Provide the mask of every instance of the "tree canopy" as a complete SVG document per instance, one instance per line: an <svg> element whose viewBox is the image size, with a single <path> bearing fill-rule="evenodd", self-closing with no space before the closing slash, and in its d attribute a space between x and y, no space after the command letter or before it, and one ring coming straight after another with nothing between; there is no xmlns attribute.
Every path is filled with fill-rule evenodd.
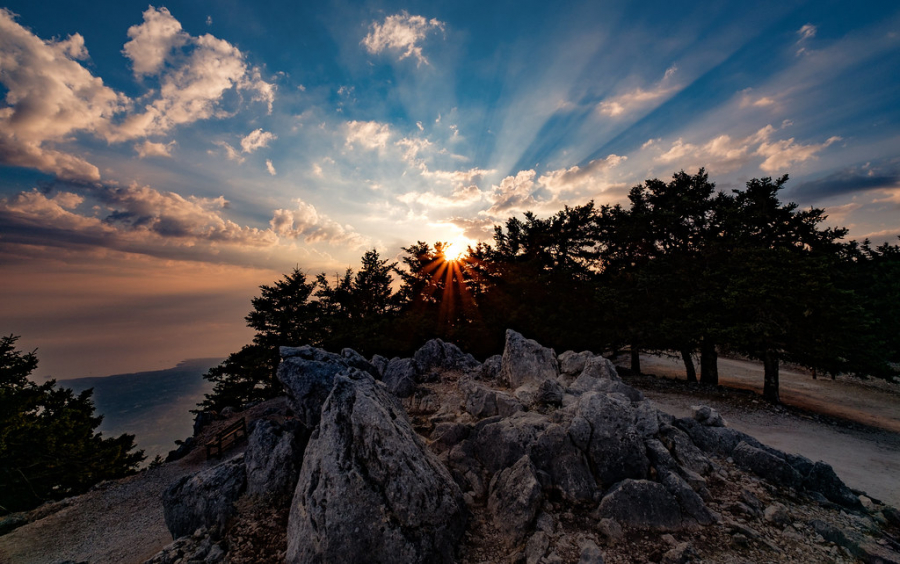
<svg viewBox="0 0 900 564"><path fill-rule="evenodd" d="M102 421L102 416L95 416L91 389L75 394L72 390L57 387L54 380L38 385L27 378L39 365L35 351L24 353L16 349L17 336L0 336L0 514L33 508L43 502L81 493L100 481L122 477L134 472L145 457L142 450L135 451L134 436L126 434L112 438L105 438L96 430Z"/></svg>

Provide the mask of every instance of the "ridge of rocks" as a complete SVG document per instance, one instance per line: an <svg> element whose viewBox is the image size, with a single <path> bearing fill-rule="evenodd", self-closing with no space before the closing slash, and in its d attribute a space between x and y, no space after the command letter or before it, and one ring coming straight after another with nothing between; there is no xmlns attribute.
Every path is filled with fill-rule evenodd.
<svg viewBox="0 0 900 564"><path fill-rule="evenodd" d="M284 547L276 551L286 562L627 562L636 546L653 562L716 561L725 550L736 561L855 559L900 563L900 513L847 487L829 465L779 451L729 427L713 409L699 405L692 418L675 418L656 409L639 391L622 382L610 360L587 351L557 353L509 329L503 354L480 363L448 342L430 340L411 358L365 358L348 348L337 354L310 347L282 347L278 377L284 386L293 417L252 423L247 452L173 484L163 496L166 522L176 541L150 562L254 561L232 531L248 529L248 516L262 501L279 506L287 522L272 533Z"/></svg>

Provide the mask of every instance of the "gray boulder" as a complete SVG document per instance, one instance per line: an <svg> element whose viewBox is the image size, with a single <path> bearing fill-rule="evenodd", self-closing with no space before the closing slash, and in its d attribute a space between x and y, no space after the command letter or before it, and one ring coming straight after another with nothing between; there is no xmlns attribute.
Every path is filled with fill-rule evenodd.
<svg viewBox="0 0 900 564"><path fill-rule="evenodd" d="M831 466L821 461L813 464L809 474L804 477L803 482L803 486L807 489L821 493L826 498L830 501L849 508L857 509L861 509L862 505L859 498L844 484L836 474Z"/></svg>
<svg viewBox="0 0 900 564"><path fill-rule="evenodd" d="M501 532L508 547L512 547L522 542L530 531L543 501L543 496L534 466L528 456L523 456L511 467L496 474L491 483L488 507L496 527Z"/></svg>
<svg viewBox="0 0 900 564"><path fill-rule="evenodd" d="M464 409L478 419L499 415L505 417L524 409L522 404L512 396L503 392L494 390L474 381L469 380L460 386L464 396Z"/></svg>
<svg viewBox="0 0 900 564"><path fill-rule="evenodd" d="M249 437L245 458L247 477L247 494L256 496L280 498L292 495L301 468L303 453L309 438L309 431L305 426L293 421L282 424L269 420L258 420L253 427Z"/></svg>
<svg viewBox="0 0 900 564"><path fill-rule="evenodd" d="M502 364L502 355L493 355L485 360L485 361L482 365L481 370L479 375L480 379L489 381L496 380L499 376Z"/></svg>
<svg viewBox="0 0 900 564"><path fill-rule="evenodd" d="M601 484L608 485L627 478L638 479L647 477L649 465L642 436L635 425L636 414L631 402L622 395L591 392L581 396L576 407L576 418L582 418L589 426L589 441L586 451L596 478Z"/></svg>
<svg viewBox="0 0 900 564"><path fill-rule="evenodd" d="M516 389L527 385L535 388L548 379L556 380L559 374L559 370L556 355L552 349L543 347L534 340L527 339L517 332L507 329L506 334L506 341L501 363L500 380L511 388Z"/></svg>
<svg viewBox="0 0 900 564"><path fill-rule="evenodd" d="M704 405L698 406L691 406L693 418L701 424L701 425L715 427L724 427L725 423L720 414L714 409Z"/></svg>
<svg viewBox="0 0 900 564"><path fill-rule="evenodd" d="M287 562L386 562L451 562L466 524L466 511L461 492L444 467L415 434L399 401L367 374L353 370L335 378L333 389L323 408L319 428L307 447L299 481L293 498L287 533Z"/></svg>
<svg viewBox="0 0 900 564"><path fill-rule="evenodd" d="M550 426L549 420L544 416L535 412L519 412L505 418L485 419L473 428L471 439L474 453L488 471L492 473L498 472L515 464L522 456L530 453L540 434Z"/></svg>
<svg viewBox="0 0 900 564"><path fill-rule="evenodd" d="M318 423L322 405L331 391L335 376L350 367L345 357L307 346L301 347L280 347L282 361L277 371L277 376L284 386L290 405L298 419L310 429L314 428Z"/></svg>
<svg viewBox="0 0 900 564"><path fill-rule="evenodd" d="M246 472L243 454L222 463L182 478L167 488L162 496L165 523L174 539L193 533L200 528L223 530L229 517L235 513L234 503L246 489Z"/></svg>
<svg viewBox="0 0 900 564"><path fill-rule="evenodd" d="M576 377L584 370L587 360L593 357L593 353L589 351L575 352L570 350L562 353L558 356L559 370L561 375L572 377Z"/></svg>
<svg viewBox="0 0 900 564"><path fill-rule="evenodd" d="M629 479L616 484L602 500L597 513L603 518L610 518L623 525L635 528L659 531L675 531L683 528L682 513L677 499L669 493L663 485L650 481Z"/></svg>
<svg viewBox="0 0 900 564"><path fill-rule="evenodd" d="M389 391L398 397L403 398L411 396L415 390L417 369L414 360L407 358L403 359L397 358L393 358L388 364L383 374L382 379Z"/></svg>
<svg viewBox="0 0 900 564"><path fill-rule="evenodd" d="M800 475L787 461L773 453L753 446L743 440L731 453L736 465L743 469L748 470L773 483L795 488L801 485L802 479Z"/></svg>
<svg viewBox="0 0 900 564"><path fill-rule="evenodd" d="M341 351L341 356L347 365L370 373L373 377L378 377L378 369L368 361L359 353L353 349L349 348L343 348Z"/></svg>
<svg viewBox="0 0 900 564"><path fill-rule="evenodd" d="M377 378L383 377L389 363L389 359L382 356L375 354L369 362L377 372Z"/></svg>
<svg viewBox="0 0 900 564"><path fill-rule="evenodd" d="M437 378L435 373L442 370L449 370L466 371L479 369L481 365L472 355L463 352L454 344L445 342L440 339L432 339L424 344L413 356L418 370L420 381L431 381Z"/></svg>

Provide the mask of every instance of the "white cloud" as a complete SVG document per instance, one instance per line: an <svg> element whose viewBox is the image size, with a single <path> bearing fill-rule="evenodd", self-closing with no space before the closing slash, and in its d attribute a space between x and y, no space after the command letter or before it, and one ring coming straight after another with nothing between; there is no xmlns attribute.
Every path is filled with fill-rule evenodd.
<svg viewBox="0 0 900 564"><path fill-rule="evenodd" d="M429 19L416 15L410 15L406 11L386 17L383 23L372 22L369 32L361 43L370 54L377 54L386 50L399 51L399 60L409 57L415 58L419 64L423 63L428 64L428 60L424 57L420 43L424 40L428 32L435 30L444 30L444 23L434 19Z"/></svg>
<svg viewBox="0 0 900 564"><path fill-rule="evenodd" d="M614 168L627 159L627 157L610 154L606 158L593 160L583 167L574 166L550 171L539 177L538 182L545 187L553 194L557 196L564 192L585 189L597 192L603 190L603 181L605 174L610 168Z"/></svg>
<svg viewBox="0 0 900 564"><path fill-rule="evenodd" d="M408 205L418 204L430 209L441 210L448 208L453 208L464 207L481 202L483 198L483 194L477 186L473 185L467 186L460 186L454 189L450 196L444 196L431 191L427 192L409 192L398 196L398 200Z"/></svg>
<svg viewBox="0 0 900 564"><path fill-rule="evenodd" d="M273 232L281 237L296 239L302 239L308 243L325 242L336 245L344 245L353 248L360 248L367 245L368 241L348 226L342 226L326 216L319 214L313 205L297 200L297 208L292 210L282 209L275 210L270 225Z"/></svg>
<svg viewBox="0 0 900 564"><path fill-rule="evenodd" d="M241 140L240 144L244 153L251 153L261 148L267 147L270 142L278 138L276 135L270 132L265 132L260 128L250 133Z"/></svg>
<svg viewBox="0 0 900 564"><path fill-rule="evenodd" d="M509 176L503 179L499 185L493 185L489 197L492 204L489 209L480 213L491 217L497 217L517 211L525 211L538 203L532 195L536 188L535 183L536 172L532 170L519 171L515 176Z"/></svg>
<svg viewBox="0 0 900 564"><path fill-rule="evenodd" d="M385 149L392 133L388 124L371 121L365 122L355 121L346 122L348 132L345 143L347 147L357 144L366 149Z"/></svg>
<svg viewBox="0 0 900 564"><path fill-rule="evenodd" d="M133 147L138 154L138 157L142 159L148 157L171 157L171 151L177 143L174 140L166 144L153 142L146 140L142 143L137 144Z"/></svg>
<svg viewBox="0 0 900 564"><path fill-rule="evenodd" d="M241 52L229 43L209 35L193 37L182 30L180 24L167 10L150 7L144 13L144 22L127 30L130 40L125 44L123 53L130 59L136 76L158 78L159 88L151 90L141 101L142 107L136 107L135 101L111 89L77 61L89 58L83 37L76 33L64 40L42 40L16 22L11 12L0 8L0 80L6 90L6 107L0 108L0 163L33 168L67 179L96 181L100 179L99 169L81 157L67 153L52 144L71 140L75 133L85 132L110 142L118 142L166 133L175 126L222 115L219 104L226 92L249 93L252 100L265 102L271 112L275 86L261 79L259 70L248 67ZM139 145L152 152L152 146Z"/></svg>
<svg viewBox="0 0 900 564"><path fill-rule="evenodd" d="M647 90L639 87L623 94L605 100L598 105L596 109L602 116L617 117L628 114L648 106L654 102L675 92L682 87L670 84L678 68L673 66L666 70L662 79L654 86Z"/></svg>
<svg viewBox="0 0 900 564"><path fill-rule="evenodd" d="M680 138L671 144L668 150L657 155L654 160L661 163L674 164L683 169L697 168L702 166L715 173L726 173L740 168L750 163L754 157L765 157L758 167L765 172L785 172L790 165L816 159L819 152L842 138L833 136L823 143L804 145L795 142L794 138L783 140L772 140L772 137L778 130L769 124L754 134L742 139L733 139L727 135L720 135L700 145L695 145Z"/></svg>
<svg viewBox="0 0 900 564"><path fill-rule="evenodd" d="M796 44L800 46L796 52L797 57L808 52L804 45L807 41L815 36L817 32L817 27L809 23L802 26L796 33L800 36Z"/></svg>
<svg viewBox="0 0 900 564"><path fill-rule="evenodd" d="M64 141L77 131L85 131L107 138L113 116L129 107L127 98L104 85L102 80L95 77L76 60L88 57L82 36L76 34L62 41L44 41L17 23L12 13L0 8L0 80L6 89L6 106L0 109L0 161L14 166L32 167L65 178L83 180L99 180L98 168L79 157L47 147L48 143Z"/></svg>
<svg viewBox="0 0 900 564"><path fill-rule="evenodd" d="M266 163L266 168L270 175L275 176L277 173L275 168L271 160L267 158Z"/></svg>
<svg viewBox="0 0 900 564"><path fill-rule="evenodd" d="M241 165L245 160L245 159L238 150L226 142L222 141L215 142L215 144L221 147L225 150L226 156L228 159L236 162Z"/></svg>

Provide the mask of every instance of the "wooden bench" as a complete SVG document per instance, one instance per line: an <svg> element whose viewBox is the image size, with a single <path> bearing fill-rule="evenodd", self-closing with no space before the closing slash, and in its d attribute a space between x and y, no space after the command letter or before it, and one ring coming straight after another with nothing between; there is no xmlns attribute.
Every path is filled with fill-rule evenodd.
<svg viewBox="0 0 900 564"><path fill-rule="evenodd" d="M242 417L241 419L231 424L217 433L215 438L206 444L206 451L208 460L214 456L220 459L224 449L234 445L239 441L247 438L246 420Z"/></svg>

